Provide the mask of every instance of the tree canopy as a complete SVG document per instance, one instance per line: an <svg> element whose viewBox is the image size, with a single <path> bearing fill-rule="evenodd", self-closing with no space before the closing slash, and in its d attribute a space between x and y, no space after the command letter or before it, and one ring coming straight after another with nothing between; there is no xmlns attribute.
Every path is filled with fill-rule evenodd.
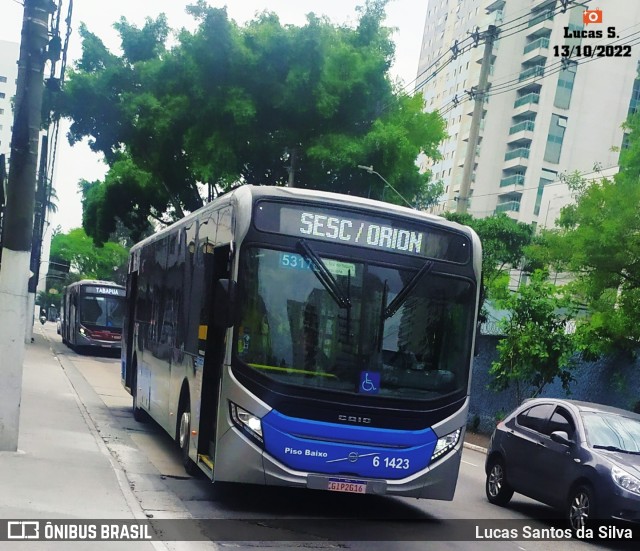
<svg viewBox="0 0 640 551"><path fill-rule="evenodd" d="M557 270L571 273L574 278L569 287L585 307L587 314L578 325L579 342L583 351L589 356L619 350L635 351L640 343L640 185L640 115L634 115L626 125L629 146L621 151L619 172L612 179L604 178L588 182L578 174L570 175L568 182L577 202L562 209L557 229L545 232L542 252Z"/></svg>
<svg viewBox="0 0 640 551"><path fill-rule="evenodd" d="M124 282L128 257L128 250L119 243L107 242L101 247L96 247L91 238L87 236L82 228L78 228L65 233L58 233L52 238L51 247L51 257L70 263L71 269L81 277L113 281L120 283Z"/></svg>
<svg viewBox="0 0 640 551"><path fill-rule="evenodd" d="M450 220L473 227L481 240L483 257L482 263L483 279L489 296L502 297L508 284L508 270L522 268L525 262L525 248L533 242L534 230L531 225L515 221L504 213L500 213L484 218L475 218L469 214L460 214L453 212L446 212L445 217Z"/></svg>
<svg viewBox="0 0 640 551"><path fill-rule="evenodd" d="M59 110L72 121L69 137L72 144L88 136L91 149L102 154L110 168L105 180L86 191L83 227L98 242L105 241L119 220L134 232L143 230L149 217L169 222L201 206L203 189L209 189L208 197L241 184L292 185L380 198L385 184L375 176L358 169L357 165L373 165L404 196L423 204L436 199L437 190L430 187L428 173L421 173L414 162L420 151L433 158L438 157L437 146L445 135L443 119L436 113L425 113L422 94L408 95L392 83L388 72L395 55L390 29L382 25L388 0L365 0L355 28L331 24L327 19L310 13L304 26L283 25L275 14L266 12L242 26L229 19L226 10L208 7L203 1L187 8L199 25L193 34L182 29L170 50L165 44L170 31L164 16L148 20L140 29L123 19L115 26L121 37L122 56L111 53L99 38L82 25L83 55L68 77ZM385 200L401 203L402 199L387 192Z"/></svg>
<svg viewBox="0 0 640 551"><path fill-rule="evenodd" d="M518 291L499 301L499 305L510 312L509 316L499 322L506 336L498 342L498 358L492 365L490 372L494 377L492 385L495 390L503 390L513 385L516 390L516 399L518 404L527 396L537 396L545 386L559 378L564 389L568 391L571 380L572 357L575 351L573 336L566 331L566 323L571 320L574 313L570 298L562 295L561 290L547 279L547 273L536 269L528 283L519 287Z"/></svg>

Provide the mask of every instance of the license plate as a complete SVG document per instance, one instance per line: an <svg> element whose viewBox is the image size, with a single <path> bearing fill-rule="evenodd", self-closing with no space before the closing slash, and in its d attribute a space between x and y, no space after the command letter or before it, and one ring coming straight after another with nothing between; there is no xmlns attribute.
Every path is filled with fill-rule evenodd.
<svg viewBox="0 0 640 551"><path fill-rule="evenodd" d="M366 488L367 484L363 481L344 479L329 479L328 486L327 490L332 491L363 494L367 493L366 492Z"/></svg>

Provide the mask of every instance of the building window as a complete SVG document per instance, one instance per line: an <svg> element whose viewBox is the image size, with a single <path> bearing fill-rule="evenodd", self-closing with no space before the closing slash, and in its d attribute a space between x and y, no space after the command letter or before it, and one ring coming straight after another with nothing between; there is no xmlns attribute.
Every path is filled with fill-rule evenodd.
<svg viewBox="0 0 640 551"><path fill-rule="evenodd" d="M0 92L0 99L4 99L6 96L7 95L3 92Z"/></svg>
<svg viewBox="0 0 640 551"><path fill-rule="evenodd" d="M555 164L559 163L563 140L568 118L553 114L551 120L544 156L544 161L550 162Z"/></svg>
<svg viewBox="0 0 640 551"><path fill-rule="evenodd" d="M5 76L0 76L0 83L6 83L7 81L7 77Z"/></svg>
<svg viewBox="0 0 640 551"><path fill-rule="evenodd" d="M554 101L554 105L559 108L568 109L570 104L577 68L577 64L572 63L560 72L557 85Z"/></svg>
<svg viewBox="0 0 640 551"><path fill-rule="evenodd" d="M542 169L540 178L534 210L534 215L539 215L541 202L542 197L545 186L553 182L557 179L557 173L555 172L544 169Z"/></svg>
<svg viewBox="0 0 640 551"><path fill-rule="evenodd" d="M640 77L637 77L634 81L633 86L632 93L629 106L628 115L635 114L638 109L638 105L640 105ZM639 64L639 70L640 68L640 62Z"/></svg>

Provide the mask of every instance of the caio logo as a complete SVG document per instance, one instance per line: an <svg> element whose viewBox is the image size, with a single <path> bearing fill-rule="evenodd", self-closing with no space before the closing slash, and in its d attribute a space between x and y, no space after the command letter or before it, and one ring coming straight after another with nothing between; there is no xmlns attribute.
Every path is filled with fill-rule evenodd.
<svg viewBox="0 0 640 551"><path fill-rule="evenodd" d="M583 13L583 23L586 25L594 23L602 23L603 21L602 11L599 9L592 10L585 10Z"/></svg>

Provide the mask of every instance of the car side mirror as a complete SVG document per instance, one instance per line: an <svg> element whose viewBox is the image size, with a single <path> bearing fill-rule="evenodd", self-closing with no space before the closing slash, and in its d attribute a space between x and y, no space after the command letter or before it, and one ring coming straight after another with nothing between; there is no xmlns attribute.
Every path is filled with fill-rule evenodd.
<svg viewBox="0 0 640 551"><path fill-rule="evenodd" d="M565 431L553 431L550 436L551 440L557 443L562 444L568 446L572 446L573 442Z"/></svg>
<svg viewBox="0 0 640 551"><path fill-rule="evenodd" d="M231 327L234 323L234 312L236 289L236 282L229 279L221 279L216 282L213 306L213 321L214 325L220 328L226 328Z"/></svg>

